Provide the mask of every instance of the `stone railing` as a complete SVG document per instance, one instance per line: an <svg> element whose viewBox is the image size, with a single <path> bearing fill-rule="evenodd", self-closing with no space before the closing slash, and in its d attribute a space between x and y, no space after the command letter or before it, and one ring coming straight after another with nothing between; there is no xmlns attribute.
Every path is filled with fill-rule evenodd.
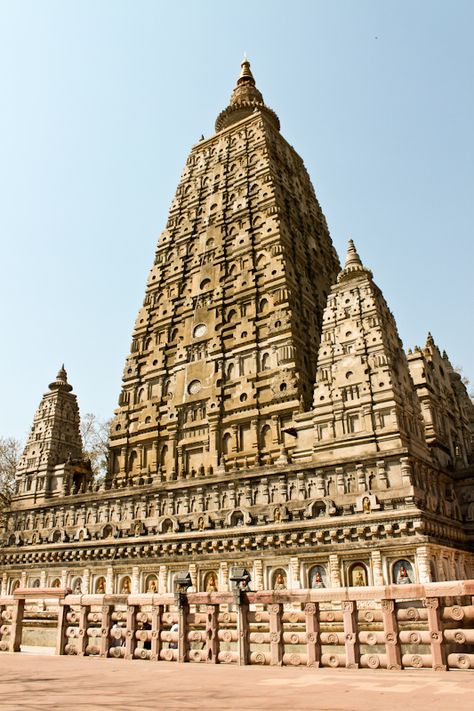
<svg viewBox="0 0 474 711"><path fill-rule="evenodd" d="M427 667L435 670L458 669L474 669L474 580L399 586L274 591L115 595L72 595L68 590L50 589L18 589L13 595L0 597L0 651L20 652L25 609L32 610L37 602L58 610L56 654L206 663L255 664L327 667L404 669Z"/></svg>

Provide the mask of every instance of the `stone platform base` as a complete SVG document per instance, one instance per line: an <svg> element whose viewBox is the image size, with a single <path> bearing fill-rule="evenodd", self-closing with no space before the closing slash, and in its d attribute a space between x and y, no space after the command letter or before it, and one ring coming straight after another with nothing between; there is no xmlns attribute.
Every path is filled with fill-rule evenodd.
<svg viewBox="0 0 474 711"><path fill-rule="evenodd" d="M362 670L266 667L166 663L150 664L124 660L68 657L34 656L27 654L3 654L1 658L2 672L0 707L1 711L63 711L69 709L128 711L132 709L178 711L196 710L219 711L250 709L254 711L340 711L418 711L423 708L438 711L454 708L458 711L472 711L472 673L459 671L435 674L430 670L391 672L380 670Z"/></svg>

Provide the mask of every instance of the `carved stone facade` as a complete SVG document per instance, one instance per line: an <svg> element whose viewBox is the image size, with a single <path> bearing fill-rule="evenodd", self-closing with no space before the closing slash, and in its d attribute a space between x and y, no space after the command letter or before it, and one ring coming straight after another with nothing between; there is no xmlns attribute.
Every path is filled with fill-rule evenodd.
<svg viewBox="0 0 474 711"><path fill-rule="evenodd" d="M133 334L118 407L111 427L109 469L104 483L96 485L82 455L77 404L63 368L41 402L17 475L17 493L7 514L0 552L3 594L20 585L66 585L84 592L168 592L177 570L189 569L194 589L228 591L230 566L242 565L251 570L255 589L375 585L473 577L474 501L473 448L474 408L459 377L429 337L425 349L404 353L393 316L351 241L342 271L323 216L302 160L280 134L278 117L264 104L246 60L229 105L217 118L215 135L192 148L162 233Z"/></svg>

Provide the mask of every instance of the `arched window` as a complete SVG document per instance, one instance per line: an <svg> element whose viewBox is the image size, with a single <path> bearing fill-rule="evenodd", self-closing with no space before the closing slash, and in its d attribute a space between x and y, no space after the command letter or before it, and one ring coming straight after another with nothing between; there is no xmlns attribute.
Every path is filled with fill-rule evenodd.
<svg viewBox="0 0 474 711"><path fill-rule="evenodd" d="M267 450L271 449L272 445L272 438L271 429L270 425L265 425L261 431L261 445L262 449Z"/></svg>
<svg viewBox="0 0 474 711"><path fill-rule="evenodd" d="M349 582L350 586L360 587L361 586L368 586L368 581L367 568L363 563L357 562L352 565L349 570Z"/></svg>
<svg viewBox="0 0 474 711"><path fill-rule="evenodd" d="M106 525L103 530L102 535L103 538L109 538L113 537L113 530L112 526L108 525Z"/></svg>
<svg viewBox="0 0 474 711"><path fill-rule="evenodd" d="M218 577L216 571L208 571L205 575L203 581L203 588L204 592L218 592Z"/></svg>
<svg viewBox="0 0 474 711"><path fill-rule="evenodd" d="M285 570L281 568L277 568L272 575L272 589L277 590L287 590L287 575Z"/></svg>
<svg viewBox="0 0 474 711"><path fill-rule="evenodd" d="M149 593L156 593L158 590L158 583L156 575L152 574L147 576L145 584L146 592Z"/></svg>
<svg viewBox="0 0 474 711"><path fill-rule="evenodd" d="M314 565L309 571L308 577L309 587L314 589L318 589L327 587L327 575L325 567L321 565Z"/></svg>
<svg viewBox="0 0 474 711"><path fill-rule="evenodd" d="M235 370L235 366L232 362L231 364L229 364L227 371L227 378L228 380L232 380L234 376Z"/></svg>
<svg viewBox="0 0 474 711"><path fill-rule="evenodd" d="M160 463L161 467L165 467L168 450L168 446L164 445L161 450L160 457Z"/></svg>
<svg viewBox="0 0 474 711"><path fill-rule="evenodd" d="M263 298L264 299L261 299L259 306L259 312L261 313L265 313L267 312L269 307L269 303L267 299Z"/></svg>
<svg viewBox="0 0 474 711"><path fill-rule="evenodd" d="M265 352L262 356L261 367L262 370L266 370L270 369L270 354Z"/></svg>
<svg viewBox="0 0 474 711"><path fill-rule="evenodd" d="M395 562L392 567L392 582L396 584L409 584L415 582L413 568L411 564L408 560L404 559L400 559Z"/></svg>
<svg viewBox="0 0 474 711"><path fill-rule="evenodd" d="M232 442L232 436L230 433L226 433L223 437L222 442L222 450L223 454L227 455L230 454L231 450Z"/></svg>
<svg viewBox="0 0 474 711"><path fill-rule="evenodd" d="M129 466L128 471L131 473L138 471L139 467L139 463L138 456L137 452L134 450L130 453L129 460Z"/></svg>
<svg viewBox="0 0 474 711"><path fill-rule="evenodd" d="M200 284L200 290L202 291L210 288L211 284L211 280L209 278L205 278L207 279L202 280Z"/></svg>
<svg viewBox="0 0 474 711"><path fill-rule="evenodd" d="M98 594L105 594L106 588L106 582L104 577L100 576L96 581L95 586L95 592Z"/></svg>

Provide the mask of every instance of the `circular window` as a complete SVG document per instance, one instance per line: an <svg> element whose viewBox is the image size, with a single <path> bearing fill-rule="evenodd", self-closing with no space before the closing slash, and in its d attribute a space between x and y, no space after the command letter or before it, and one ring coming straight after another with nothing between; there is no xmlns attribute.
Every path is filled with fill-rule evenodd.
<svg viewBox="0 0 474 711"><path fill-rule="evenodd" d="M196 394L200 392L202 388L201 382L198 380L194 380L189 384L188 389L188 393L191 394Z"/></svg>
<svg viewBox="0 0 474 711"><path fill-rule="evenodd" d="M244 393L240 395L240 400L241 402L245 402L247 399L247 395Z"/></svg>
<svg viewBox="0 0 474 711"><path fill-rule="evenodd" d="M206 334L207 330L207 326L204 324L199 324L194 328L193 332L193 336L198 338L203 336Z"/></svg>

